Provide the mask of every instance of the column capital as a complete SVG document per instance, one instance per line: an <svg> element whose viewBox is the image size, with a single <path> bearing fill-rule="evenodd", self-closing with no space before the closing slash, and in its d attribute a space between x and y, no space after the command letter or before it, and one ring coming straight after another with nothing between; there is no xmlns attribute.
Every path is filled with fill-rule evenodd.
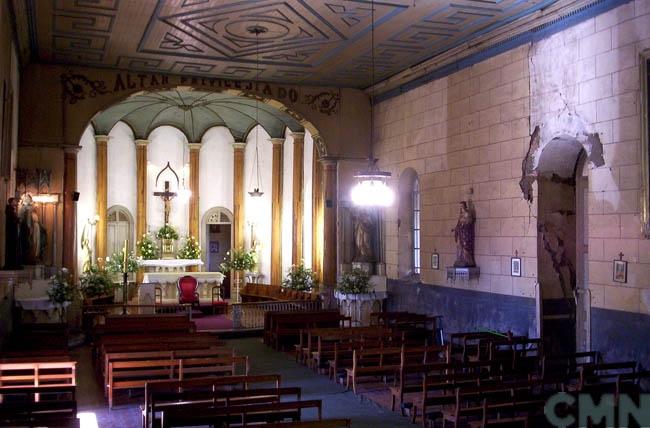
<svg viewBox="0 0 650 428"><path fill-rule="evenodd" d="M150 141L147 139L136 139L134 142L137 147L145 146L146 147L149 143Z"/></svg>
<svg viewBox="0 0 650 428"><path fill-rule="evenodd" d="M304 142L305 132L292 132L291 136L292 135L294 143L297 141Z"/></svg>
<svg viewBox="0 0 650 428"><path fill-rule="evenodd" d="M284 144L285 140L285 138L270 138L269 141L274 145L280 145Z"/></svg>
<svg viewBox="0 0 650 428"><path fill-rule="evenodd" d="M69 154L74 154L78 153L81 149L81 146L76 146L66 145L68 146L63 146L63 149L64 153Z"/></svg>
<svg viewBox="0 0 650 428"><path fill-rule="evenodd" d="M188 146L190 150L200 150L201 146L201 143L189 143Z"/></svg>
<svg viewBox="0 0 650 428"><path fill-rule="evenodd" d="M107 135L95 135L95 142L98 143L107 143L110 137Z"/></svg>
<svg viewBox="0 0 650 428"><path fill-rule="evenodd" d="M324 157L317 160L325 167L330 167L328 168L336 167L340 159L336 157Z"/></svg>
<svg viewBox="0 0 650 428"><path fill-rule="evenodd" d="M243 150L246 146L246 142L240 141L236 141L232 143L233 148L236 150Z"/></svg>

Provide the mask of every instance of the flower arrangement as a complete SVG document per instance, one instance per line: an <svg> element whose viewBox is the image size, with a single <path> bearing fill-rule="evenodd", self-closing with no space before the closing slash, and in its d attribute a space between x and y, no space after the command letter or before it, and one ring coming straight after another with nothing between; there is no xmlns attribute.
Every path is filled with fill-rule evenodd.
<svg viewBox="0 0 650 428"><path fill-rule="evenodd" d="M159 239L167 239L178 240L179 238L178 231L177 233L176 229L168 224L166 224L158 230L156 236Z"/></svg>
<svg viewBox="0 0 650 428"><path fill-rule="evenodd" d="M141 240L137 242L137 248L140 255L144 260L149 260L158 258L158 248L156 243L149 234L143 234Z"/></svg>
<svg viewBox="0 0 650 428"><path fill-rule="evenodd" d="M177 256L178 259L201 259L201 248L198 242L194 236L189 236L186 240L182 248L178 251Z"/></svg>
<svg viewBox="0 0 650 428"><path fill-rule="evenodd" d="M370 290L370 275L365 271L358 268L353 268L351 272L347 272L341 275L337 284L337 291L343 294L367 294Z"/></svg>
<svg viewBox="0 0 650 428"><path fill-rule="evenodd" d="M73 301L78 292L76 288L70 284L70 274L67 268L60 268L55 275L50 278L50 282L52 285L47 292L49 298L51 302L61 305L62 303Z"/></svg>
<svg viewBox="0 0 650 428"><path fill-rule="evenodd" d="M107 271L111 273L124 273L124 250L120 250L112 255L111 257L107 257L105 265ZM129 273L137 271L138 267L137 261L133 252L129 252L127 257L126 268L126 272Z"/></svg>
<svg viewBox="0 0 650 428"><path fill-rule="evenodd" d="M309 291L318 285L318 280L315 273L310 269L305 267L303 262L298 265L294 265L289 268L287 275L282 284L282 286L288 288L299 291Z"/></svg>
<svg viewBox="0 0 650 428"><path fill-rule="evenodd" d="M235 271L251 271L256 265L256 253L252 250L247 250L240 248L232 251L228 251L224 259L220 266L222 272Z"/></svg>
<svg viewBox="0 0 650 428"><path fill-rule="evenodd" d="M84 297L89 298L103 296L112 293L115 287L114 283L113 283L107 270L96 265L93 265L81 275L79 279L80 283L80 290Z"/></svg>

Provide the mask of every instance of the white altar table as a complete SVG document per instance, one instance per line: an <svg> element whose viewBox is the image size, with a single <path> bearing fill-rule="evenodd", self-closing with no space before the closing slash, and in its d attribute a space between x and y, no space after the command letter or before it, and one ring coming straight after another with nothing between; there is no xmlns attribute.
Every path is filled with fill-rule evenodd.
<svg viewBox="0 0 650 428"><path fill-rule="evenodd" d="M221 285L225 277L222 273L218 272L146 272L143 277L143 283L139 286L138 295L138 300L140 304L153 304L155 301L155 287L161 287L163 301L178 303L177 283L179 277L186 275L190 275L196 278L198 282L198 291L200 299L211 301L212 297L211 291L214 285Z"/></svg>
<svg viewBox="0 0 650 428"><path fill-rule="evenodd" d="M138 260L137 262L140 267L148 268L148 270L152 269L156 272L183 272L187 267L194 266L200 266L204 265L203 261L199 259L153 259L151 260Z"/></svg>
<svg viewBox="0 0 650 428"><path fill-rule="evenodd" d="M70 305L70 302L65 302L62 304L56 304L50 301L49 297L45 296L46 297L36 297L16 298L15 302L16 306L20 307L25 314L30 314L33 321L31 322L60 322L65 309ZM47 316L45 317L39 314L44 314ZM56 319L53 315L57 315Z"/></svg>

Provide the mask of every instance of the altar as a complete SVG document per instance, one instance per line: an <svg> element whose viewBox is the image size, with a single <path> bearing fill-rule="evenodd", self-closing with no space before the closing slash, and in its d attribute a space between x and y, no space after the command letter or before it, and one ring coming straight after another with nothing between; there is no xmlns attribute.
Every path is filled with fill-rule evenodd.
<svg viewBox="0 0 650 428"><path fill-rule="evenodd" d="M168 272L158 271L156 272L146 272L143 277L143 282L139 285L138 292L138 303L144 305L158 303L178 303L177 281L181 276L190 275L197 279L199 297L202 302L211 303L213 290L214 286L221 286L225 277L221 272ZM214 293L220 292L215 288ZM157 295L156 289L159 290Z"/></svg>
<svg viewBox="0 0 650 428"><path fill-rule="evenodd" d="M139 267L144 267L147 271L162 272L184 272L187 267L196 266L203 266L204 264L202 260L198 259L152 259L146 260L142 259L137 261Z"/></svg>

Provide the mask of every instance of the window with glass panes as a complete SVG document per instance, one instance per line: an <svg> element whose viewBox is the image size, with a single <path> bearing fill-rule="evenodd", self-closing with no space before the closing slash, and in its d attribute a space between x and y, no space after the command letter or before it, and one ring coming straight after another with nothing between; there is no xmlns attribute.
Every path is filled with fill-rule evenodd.
<svg viewBox="0 0 650 428"><path fill-rule="evenodd" d="M413 244L413 273L419 274L421 269L420 244L420 196L419 181L416 177L413 187L412 201L413 205L412 207L413 217L412 222Z"/></svg>

